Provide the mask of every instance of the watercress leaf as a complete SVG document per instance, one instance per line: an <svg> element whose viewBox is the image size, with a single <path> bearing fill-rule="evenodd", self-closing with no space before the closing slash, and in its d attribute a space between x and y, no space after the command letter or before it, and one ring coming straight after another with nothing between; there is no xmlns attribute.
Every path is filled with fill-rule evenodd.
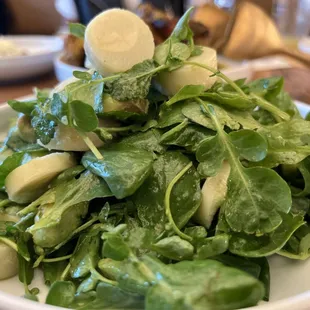
<svg viewBox="0 0 310 310"><path fill-rule="evenodd" d="M80 226L82 222L82 219L86 214L88 210L88 202L81 202L83 203L73 204L73 205L64 203L64 205L59 205L55 203L54 205L44 205L43 207L46 211L39 220L35 222L35 224L28 228L27 232L31 233L34 241L35 245L40 247L48 252L59 244L65 241L69 237L71 236L72 232Z"/></svg>
<svg viewBox="0 0 310 310"><path fill-rule="evenodd" d="M220 234L213 237L210 237L200 241L198 246L197 248L197 252L195 256L195 259L197 259L201 260L219 255L227 251L228 250L229 242L229 235L225 234Z"/></svg>
<svg viewBox="0 0 310 310"><path fill-rule="evenodd" d="M55 120L54 120L50 110L50 102L47 100L46 102L39 104L37 104L31 114L32 115L31 124L35 131L37 138L44 144L48 144L53 137L54 137L56 124Z"/></svg>
<svg viewBox="0 0 310 310"><path fill-rule="evenodd" d="M168 107L169 106L179 101L181 101L187 99L198 97L204 92L205 87L202 85L187 85L182 88L172 97L165 103Z"/></svg>
<svg viewBox="0 0 310 310"><path fill-rule="evenodd" d="M193 309L230 309L247 307L256 304L264 296L264 289L262 284L256 279L240 270L224 266L220 263L212 260L199 260L195 261L184 261L162 268L162 274L166 285L170 286L170 290L163 289L162 285L156 285L148 290L146 300L146 309L163 309L163 307L170 309L188 309L189 307ZM205 287L212 287L212 290L206 290ZM200 296L200 298L194 298L194 296ZM198 287L197 283L202 283ZM161 303L154 302L160 300Z"/></svg>
<svg viewBox="0 0 310 310"><path fill-rule="evenodd" d="M104 160L97 160L91 152L87 152L82 159L82 165L104 179L115 197L119 199L132 195L141 185L149 175L151 173L153 160L153 153L127 145L122 145L114 144L109 147L100 149L100 151L103 156Z"/></svg>
<svg viewBox="0 0 310 310"><path fill-rule="evenodd" d="M101 82L102 76L96 72L92 76L92 80L79 80L75 82L68 84L65 88L60 94L61 97L64 102L68 102L76 100L81 101L94 107L102 105L102 98L104 86L104 82Z"/></svg>
<svg viewBox="0 0 310 310"><path fill-rule="evenodd" d="M121 236L116 234L112 234L108 236L108 237L105 241L103 247L103 255L114 260L121 261L129 257L130 253L130 249Z"/></svg>
<svg viewBox="0 0 310 310"><path fill-rule="evenodd" d="M151 245L154 241L155 237L153 232L151 230L140 227L136 226L138 227L131 228L128 233L128 237L125 240L128 245L132 250L136 251L139 256L143 253L144 254L150 250Z"/></svg>
<svg viewBox="0 0 310 310"><path fill-rule="evenodd" d="M188 59L191 55L191 50L189 46L183 43L179 42L172 44L170 53L172 58L177 59L183 61Z"/></svg>
<svg viewBox="0 0 310 310"><path fill-rule="evenodd" d="M142 132L131 135L128 136L123 138L119 143L120 145L124 145L131 146L148 151L162 154L165 150L165 147L160 144L161 140L161 136L159 131L156 129L152 129L145 132Z"/></svg>
<svg viewBox="0 0 310 310"><path fill-rule="evenodd" d="M106 82L105 87L106 85L107 90L111 95L114 98L121 101L124 101L136 99L143 99L147 97L151 83L151 79L156 71L156 68L153 60L146 60L142 62L133 66L131 69L124 73L121 73L119 77L110 82Z"/></svg>
<svg viewBox="0 0 310 310"><path fill-rule="evenodd" d="M304 186L302 190L295 190L293 191L293 195L296 197L304 197L310 194L310 157L307 157L301 162L297 165L298 169L302 176L304 182Z"/></svg>
<svg viewBox="0 0 310 310"><path fill-rule="evenodd" d="M18 255L18 259L19 269L18 273L19 281L25 285L30 285L34 277L34 268L33 270L32 262L29 261L29 262L24 259L19 253Z"/></svg>
<svg viewBox="0 0 310 310"><path fill-rule="evenodd" d="M256 162L263 160L266 156L268 147L267 142L262 135L254 131L250 130L241 130L235 131L230 133L229 136L230 140L238 152L241 157L249 161Z"/></svg>
<svg viewBox="0 0 310 310"><path fill-rule="evenodd" d="M74 72L73 70L73 76L79 79L86 80L91 80L92 78L92 74L91 74L88 72L83 71L79 71L75 70Z"/></svg>
<svg viewBox="0 0 310 310"><path fill-rule="evenodd" d="M184 230L184 233L189 236L193 238L194 240L198 240L206 238L207 234L207 230L202 226L194 226L190 227L186 227Z"/></svg>
<svg viewBox="0 0 310 310"><path fill-rule="evenodd" d="M156 63L160 65L166 64L167 61L170 53L171 45L171 41L169 40L166 41L156 46L154 54L154 57L153 57Z"/></svg>
<svg viewBox="0 0 310 310"><path fill-rule="evenodd" d="M86 132L90 132L94 130L98 127L99 122L95 112L92 106L88 104L81 101L75 100L69 103L70 105L70 109L72 113L72 117L77 127L81 130Z"/></svg>
<svg viewBox="0 0 310 310"><path fill-rule="evenodd" d="M76 290L74 283L70 281L57 281L52 284L52 285L46 298L46 299L45 303L50 305L62 307L67 308L70 306L74 299L74 297Z"/></svg>
<svg viewBox="0 0 310 310"><path fill-rule="evenodd" d="M59 281L61 280L61 276L63 272L67 266L68 262L66 261L60 261L58 262L48 263L44 263L42 264L43 268L43 272L45 283L47 286L51 286L54 282Z"/></svg>
<svg viewBox="0 0 310 310"><path fill-rule="evenodd" d="M183 147L187 149L188 151L195 152L200 142L206 138L214 135L214 132L208 129L198 125L186 125L185 128L181 127L182 122L181 124L168 131L162 135L161 139L161 143L167 145L171 145Z"/></svg>
<svg viewBox="0 0 310 310"><path fill-rule="evenodd" d="M193 257L194 251L194 247L187 241L182 239L178 236L171 236L173 237L169 237L162 239L156 243L152 245L152 249L161 255L170 259L172 259L178 261L190 259Z"/></svg>
<svg viewBox="0 0 310 310"><path fill-rule="evenodd" d="M80 236L72 257L71 256L70 263L71 264L70 273L72 278L79 278L87 276L94 269L95 269L99 260L99 254L100 239L99 232L94 232L92 235L91 231L84 233Z"/></svg>
<svg viewBox="0 0 310 310"><path fill-rule="evenodd" d="M37 103L37 100L18 101L19 100L10 100L6 103L8 103L12 109L16 111L24 114L30 116L34 108Z"/></svg>
<svg viewBox="0 0 310 310"><path fill-rule="evenodd" d="M69 23L69 30L71 34L79 38L84 39L86 27L85 25L78 23Z"/></svg>
<svg viewBox="0 0 310 310"><path fill-rule="evenodd" d="M64 116L65 117L66 117L68 112L68 107L67 103L63 102L59 94L58 93L54 93L51 102L51 108L50 106L51 111L50 111L52 115L56 117L59 122L61 122Z"/></svg>
<svg viewBox="0 0 310 310"><path fill-rule="evenodd" d="M153 166L153 171L134 195L132 199L138 210L138 215L143 227L153 229L160 234L165 228L166 219L165 212L165 206L164 201L165 193L169 184L176 175L185 167L189 164L190 160L179 152L175 152L169 151L158 157ZM170 198L171 211L174 221L179 228L183 227L193 215L196 211L200 204L201 194L199 177L194 167L191 167L175 185L172 190Z"/></svg>
<svg viewBox="0 0 310 310"><path fill-rule="evenodd" d="M131 310L135 309L136 310L144 310L144 297L140 295L132 293L127 292L117 287L109 286L104 283L100 283L97 287L96 294L96 298L90 302L86 302L85 305L80 306L75 309L82 310L100 310L104 309L115 310L127 310L125 309Z"/></svg>
<svg viewBox="0 0 310 310"><path fill-rule="evenodd" d="M229 249L232 253L242 256L249 257L258 257L269 256L279 251L286 243L296 230L304 224L303 218L300 216L294 216L290 214L282 214L283 221L279 227L271 233L260 237L254 236L256 235L238 234L236 233L232 235L230 240Z"/></svg>

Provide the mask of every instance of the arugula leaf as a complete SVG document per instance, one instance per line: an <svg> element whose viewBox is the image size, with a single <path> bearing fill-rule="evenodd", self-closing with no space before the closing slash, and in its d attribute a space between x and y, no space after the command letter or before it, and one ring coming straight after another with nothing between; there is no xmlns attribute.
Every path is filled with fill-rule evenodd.
<svg viewBox="0 0 310 310"><path fill-rule="evenodd" d="M286 243L297 229L303 225L304 225L303 216L294 216L290 214L282 214L283 221L282 221L281 225L269 234L259 237L253 235L239 234L236 233L232 234L229 245L229 250L233 253L241 256L250 257L258 257L269 256L279 251Z"/></svg>
<svg viewBox="0 0 310 310"><path fill-rule="evenodd" d="M109 94L114 98L121 101L125 101L137 99L142 99L146 98L149 92L150 87L152 78L155 73L161 69L160 67L156 68L153 60L146 60L141 63L135 65L129 70L124 73L119 74L119 76L112 81L107 81L105 85Z"/></svg>
<svg viewBox="0 0 310 310"><path fill-rule="evenodd" d="M267 138L268 145L268 153L266 158L258 163L258 165L268 167L275 167L281 164L296 164L300 162L310 154L310 141L308 141L310 136L310 122L300 119L294 119L288 122L284 122L268 127L259 129L258 132Z"/></svg>
<svg viewBox="0 0 310 310"><path fill-rule="evenodd" d="M167 188L176 175L190 163L189 159L179 152L175 152L169 151L158 157L153 166L153 172L136 192L132 198L134 203L137 207L138 215L143 227L153 229L158 233L162 232L165 228L166 220L164 199ZM175 185L172 190L170 198L171 209L172 217L179 228L183 227L194 214L199 206L201 197L200 184L199 176L194 167L191 167L181 179Z"/></svg>
<svg viewBox="0 0 310 310"><path fill-rule="evenodd" d="M35 107L36 103L37 105L37 100L18 101L19 100L10 100L6 103L8 103L12 109L16 111L24 114L30 116Z"/></svg>
<svg viewBox="0 0 310 310"><path fill-rule="evenodd" d="M79 38L84 39L86 27L85 25L78 23L69 23L69 30L71 34Z"/></svg>
<svg viewBox="0 0 310 310"><path fill-rule="evenodd" d="M191 259L193 257L194 251L194 247L187 241L182 239L178 236L171 236L173 237L169 237L162 239L156 243L152 245L152 249L165 257L178 261Z"/></svg>
<svg viewBox="0 0 310 310"><path fill-rule="evenodd" d="M237 148L233 145L228 136L221 127L218 119L211 105L204 105L217 128L217 136L207 139L201 143L196 153L196 156L199 162L206 161L219 169L224 159L227 159L231 167L231 171L228 181L228 189L226 198L222 206L225 216L225 218L232 230L239 232L243 231L250 234L261 234L268 233L274 230L281 224L282 220L281 213L288 213L291 207L291 195L290 190L286 182L274 171L270 169L260 167L254 168L244 168L239 160L240 154L249 158L258 159L261 155L261 151L266 150L264 143L256 151L256 144L253 149L245 147L246 145L239 144ZM245 150L240 152L240 146Z"/></svg>
<svg viewBox="0 0 310 310"><path fill-rule="evenodd" d="M132 195L141 185L149 175L151 172L153 160L153 154L147 151L126 145L113 144L109 147L104 149L99 149L104 158L104 161L97 160L92 153L88 152L82 157L82 165L105 180L114 196L119 199Z"/></svg>
<svg viewBox="0 0 310 310"><path fill-rule="evenodd" d="M137 120L145 119L147 115L149 108L149 103L147 99L138 99L127 101L119 101L115 99L109 94L104 94L102 98L103 98L103 102L94 106L96 112L99 116L108 117L113 117L117 119L124 120L130 119Z"/></svg>
<svg viewBox="0 0 310 310"><path fill-rule="evenodd" d="M182 112L183 107L187 104L184 102L178 102L180 103L174 105L171 107L166 106L165 104L161 105L159 114L158 127L159 128L164 128L169 127L173 125L181 123L186 119Z"/></svg>
<svg viewBox="0 0 310 310"><path fill-rule="evenodd" d="M202 85L187 85L182 88L172 97L165 103L168 107L169 106L177 102L192 98L199 97L204 91L205 87Z"/></svg>
<svg viewBox="0 0 310 310"><path fill-rule="evenodd" d="M46 298L46 299L45 303L51 305L56 306L68 308L74 299L74 297L76 290L74 283L69 281L57 281L52 284L52 285Z"/></svg>
<svg viewBox="0 0 310 310"><path fill-rule="evenodd" d="M201 141L210 136L214 135L214 132L206 128L196 125L187 125L186 121L186 126L182 127L179 125L168 131L162 135L161 139L161 143L165 145L171 145L183 147L192 152L196 152L197 148Z"/></svg>
<svg viewBox="0 0 310 310"><path fill-rule="evenodd" d="M284 81L283 77L272 77L270 78L266 78L255 80L247 84L247 86L249 89L248 91L257 95L264 97L269 101L272 97L276 97L281 91L283 89Z"/></svg>
<svg viewBox="0 0 310 310"><path fill-rule="evenodd" d="M35 152L40 151L38 152L44 151L44 148L37 144L34 144L26 142L20 137L19 131L17 127L12 127L14 128L11 128L4 142L4 145L16 152Z"/></svg>
<svg viewBox="0 0 310 310"><path fill-rule="evenodd" d="M278 253L278 254L289 258L292 259L304 260L310 257L310 228L308 224L305 224L298 228L290 238L285 245Z"/></svg>
<svg viewBox="0 0 310 310"><path fill-rule="evenodd" d="M160 154L164 153L165 149L165 147L160 144L161 140L161 136L159 131L155 129L152 129L145 132L135 133L137 134L130 135L122 139L119 143L120 145L124 145L136 147L136 148L141 149L152 152L155 152Z"/></svg>

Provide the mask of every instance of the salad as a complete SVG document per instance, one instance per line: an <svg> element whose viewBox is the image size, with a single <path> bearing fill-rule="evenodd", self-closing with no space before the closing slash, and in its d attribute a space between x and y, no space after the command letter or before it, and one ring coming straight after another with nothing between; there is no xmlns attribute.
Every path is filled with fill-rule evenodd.
<svg viewBox="0 0 310 310"><path fill-rule="evenodd" d="M36 90L36 98L29 101L10 100L8 105L21 114L11 128L1 150L0 181L2 189L0 199L0 280L17 274L25 289L25 298L38 300L39 288L30 288L36 267L43 271L45 282L50 288L46 300L46 304L75 309L206 309L237 309L255 305L269 298L270 275L267 257L274 254L302 260L310 256L309 198L310 192L310 122L302 118L288 94L284 91L282 77L258 80L248 83L244 80L232 81L217 69L216 52L211 49L194 45L192 32L188 25L191 9L181 18L169 38L155 48L150 30L135 14L114 8L99 15L86 27L71 23L71 33L84 38L85 51L95 70L73 73L74 77L52 90Z"/></svg>

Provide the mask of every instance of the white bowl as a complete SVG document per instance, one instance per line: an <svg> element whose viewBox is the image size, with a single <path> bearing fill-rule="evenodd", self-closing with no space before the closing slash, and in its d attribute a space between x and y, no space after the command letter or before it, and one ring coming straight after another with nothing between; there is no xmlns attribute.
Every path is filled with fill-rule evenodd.
<svg viewBox="0 0 310 310"><path fill-rule="evenodd" d="M268 258L270 266L271 278L271 289L270 302L266 303L262 302L259 306L248 308L245 310L305 310L310 309L310 259L303 261L292 260L276 255L274 255ZM0 310L51 310L64 309L43 304L37 303L18 297L24 295L24 289L23 284L18 281L18 277L0 281ZM0 105L0 142L5 136L11 118L17 115L7 104ZM30 287L40 287L40 301L44 302L45 296L48 290L44 283L42 272L36 269L35 278ZM310 111L310 106L296 101L296 103L303 117ZM25 97L21 99L27 99Z"/></svg>
<svg viewBox="0 0 310 310"><path fill-rule="evenodd" d="M27 55L12 57L0 57L0 82L6 82L15 80L19 80L36 76L49 72L53 69L53 60L57 53L61 51L63 47L63 41L59 37L51 36L38 36L4 36L2 39L8 40L27 51Z"/></svg>
<svg viewBox="0 0 310 310"><path fill-rule="evenodd" d="M54 60L54 68L56 77L59 82L61 82L68 79L72 77L73 70L74 71L87 71L87 69L83 67L74 66L64 62L61 58L61 55L58 55Z"/></svg>

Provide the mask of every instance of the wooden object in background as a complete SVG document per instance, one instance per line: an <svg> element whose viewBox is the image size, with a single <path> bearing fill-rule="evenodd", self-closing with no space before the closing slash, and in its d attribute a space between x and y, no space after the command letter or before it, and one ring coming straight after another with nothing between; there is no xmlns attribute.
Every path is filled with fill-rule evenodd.
<svg viewBox="0 0 310 310"><path fill-rule="evenodd" d="M223 50L223 54L229 58L238 59L250 59L262 57L268 55L280 54L289 56L296 59L310 67L310 56L295 49L291 49L285 45L280 34L271 18L259 7L247 1L243 1L237 8L234 17L234 24L228 41Z"/></svg>
<svg viewBox="0 0 310 310"><path fill-rule="evenodd" d="M294 99L310 104L310 90L309 86L310 74L310 70L303 68L288 68L284 69L270 70L255 72L252 78L253 79L265 78L275 76L283 76L285 83L284 85L285 89L292 97Z"/></svg>
<svg viewBox="0 0 310 310"><path fill-rule="evenodd" d="M56 32L59 28L62 22L62 18L55 8L54 4L54 0L6 0L6 3L10 12L11 18L8 31L13 34L52 34Z"/></svg>

